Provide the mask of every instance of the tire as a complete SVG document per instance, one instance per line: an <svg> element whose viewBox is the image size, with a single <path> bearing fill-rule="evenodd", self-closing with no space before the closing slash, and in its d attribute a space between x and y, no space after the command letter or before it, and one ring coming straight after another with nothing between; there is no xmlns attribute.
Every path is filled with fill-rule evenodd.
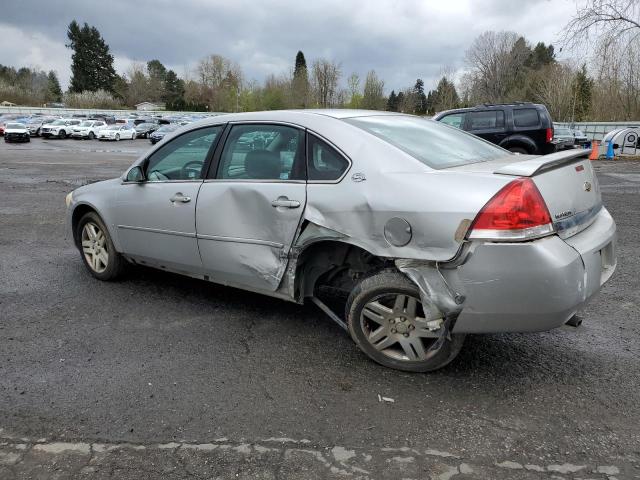
<svg viewBox="0 0 640 480"><path fill-rule="evenodd" d="M136 136L136 134L137 133L133 132L131 138L131 140L135 140Z"/></svg>
<svg viewBox="0 0 640 480"><path fill-rule="evenodd" d="M115 139L115 141L120 141L120 135L118 134L116 134Z"/></svg>
<svg viewBox="0 0 640 480"><path fill-rule="evenodd" d="M351 337L361 350L370 358L381 365L398 370L413 372L430 372L441 368L453 361L461 349L464 341L464 335L450 335L446 338L442 338L443 333L438 329L434 331L426 327L426 321L423 317L419 288L399 271L384 271L361 281L350 294L346 306L346 317ZM397 306L400 298L403 306ZM411 314L412 306L416 313ZM371 317L378 317L375 321Z"/></svg>
<svg viewBox="0 0 640 480"><path fill-rule="evenodd" d="M27 137L26 142L29 143L30 141L30 137Z"/></svg>
<svg viewBox="0 0 640 480"><path fill-rule="evenodd" d="M88 139L90 140L94 140L95 139L95 135L91 130L88 135Z"/></svg>
<svg viewBox="0 0 640 480"><path fill-rule="evenodd" d="M522 154L529 154L529 152L525 149L521 147L509 147L508 149L510 152Z"/></svg>
<svg viewBox="0 0 640 480"><path fill-rule="evenodd" d="M58 136L58 138L63 139L65 139L67 135L66 136L66 131L64 130L60 130Z"/></svg>
<svg viewBox="0 0 640 480"><path fill-rule="evenodd" d="M40 133L40 128L38 128L35 133L35 136L38 137L39 137L41 132Z"/></svg>
<svg viewBox="0 0 640 480"><path fill-rule="evenodd" d="M116 250L111 239L108 231L101 219L95 212L89 212L82 217L79 222L76 231L80 253L85 266L92 275L99 280L108 281L114 280L120 277L123 273L126 267L126 261ZM92 238L90 232L96 233L96 229L103 236L97 235ZM103 250L106 254L106 266L103 254L101 254ZM97 257L94 264L92 260Z"/></svg>

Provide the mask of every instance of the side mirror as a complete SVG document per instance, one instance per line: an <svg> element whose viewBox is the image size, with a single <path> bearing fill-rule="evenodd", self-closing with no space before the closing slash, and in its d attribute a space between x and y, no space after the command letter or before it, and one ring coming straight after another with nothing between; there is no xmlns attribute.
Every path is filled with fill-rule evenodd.
<svg viewBox="0 0 640 480"><path fill-rule="evenodd" d="M145 181L145 176L143 170L141 166L135 166L129 170L126 177L126 182L137 183L141 183Z"/></svg>

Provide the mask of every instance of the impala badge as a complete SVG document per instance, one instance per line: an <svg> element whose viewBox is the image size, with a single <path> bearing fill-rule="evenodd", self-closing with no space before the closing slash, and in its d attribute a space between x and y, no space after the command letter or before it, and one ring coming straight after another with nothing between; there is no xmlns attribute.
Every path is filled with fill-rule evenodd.
<svg viewBox="0 0 640 480"><path fill-rule="evenodd" d="M588 181L583 184L584 191L590 192L592 189L592 184Z"/></svg>

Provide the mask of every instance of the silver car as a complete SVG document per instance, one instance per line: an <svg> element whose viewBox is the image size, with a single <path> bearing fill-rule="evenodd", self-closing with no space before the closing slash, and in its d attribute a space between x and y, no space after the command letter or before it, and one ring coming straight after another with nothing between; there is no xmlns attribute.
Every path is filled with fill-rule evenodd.
<svg viewBox="0 0 640 480"><path fill-rule="evenodd" d="M121 177L80 187L67 196L68 220L74 240L91 275L102 280L116 279L131 262L297 302L312 301L348 331L361 350L381 365L408 371L431 371L450 363L459 352L466 333L543 331L576 322L574 316L611 276L616 266L616 224L602 204L598 183L584 149L542 156L517 155L450 126L417 117L392 113L345 110L318 110L245 113L217 116L178 129L137 160Z"/></svg>

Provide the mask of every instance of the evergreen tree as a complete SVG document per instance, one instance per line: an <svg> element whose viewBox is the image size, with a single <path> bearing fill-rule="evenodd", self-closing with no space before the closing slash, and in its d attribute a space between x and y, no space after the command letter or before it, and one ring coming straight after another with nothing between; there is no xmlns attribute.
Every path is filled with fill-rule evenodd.
<svg viewBox="0 0 640 480"><path fill-rule="evenodd" d="M82 27L74 20L69 25L67 35L70 43L66 46L73 50L71 70L72 74L69 91L75 92L103 90L113 92L116 75L113 65L113 57L109 52L109 48L97 29L85 23Z"/></svg>
<svg viewBox="0 0 640 480"><path fill-rule="evenodd" d="M167 70L165 77L165 88L163 100L166 104L168 110L181 110L185 109L186 105L184 97L185 91L185 85L183 80L179 78L173 70Z"/></svg>
<svg viewBox="0 0 640 480"><path fill-rule="evenodd" d="M379 79L375 71L371 69L368 73L366 77L363 91L362 106L364 108L374 110L379 110L383 109L385 105L384 92L384 80Z"/></svg>
<svg viewBox="0 0 640 480"><path fill-rule="evenodd" d="M420 115L426 114L426 96L424 90L424 84L423 80L419 78L416 81L414 88L415 100L414 113Z"/></svg>
<svg viewBox="0 0 640 480"><path fill-rule="evenodd" d="M47 78L47 84L46 99L47 101L60 102L62 98L62 92L59 81L57 77L56 72L52 70L48 73Z"/></svg>
<svg viewBox="0 0 640 480"><path fill-rule="evenodd" d="M397 94L396 98L397 108L396 112L397 111L404 113L403 106L405 101L405 97L404 93L401 91Z"/></svg>
<svg viewBox="0 0 640 480"><path fill-rule="evenodd" d="M397 112L398 110L398 98L394 90L392 90L388 98L386 110L389 111Z"/></svg>
<svg viewBox="0 0 640 480"><path fill-rule="evenodd" d="M459 105L460 101L458 94L453 83L446 78L444 75L439 82L436 89L433 93L433 107L436 112L438 112L450 109L455 108Z"/></svg>
<svg viewBox="0 0 640 480"><path fill-rule="evenodd" d="M293 102L295 107L300 108L306 108L309 102L309 94L310 88L306 60L302 51L298 51L296 55L294 71L292 83Z"/></svg>
<svg viewBox="0 0 640 480"><path fill-rule="evenodd" d="M527 59L526 66L535 70L539 69L543 66L555 62L555 54L553 45L546 46L543 42L539 42L533 49L530 54L529 58Z"/></svg>
<svg viewBox="0 0 640 480"><path fill-rule="evenodd" d="M159 101L164 97L165 91L165 83L167 72L166 68L159 60L155 59L148 62L147 61L148 84L148 99L151 101Z"/></svg>
<svg viewBox="0 0 640 480"><path fill-rule="evenodd" d="M581 68L575 75L573 83L574 99L572 121L585 121L588 117L591 107L592 96L594 83L592 79L587 76L586 65L583 64Z"/></svg>

